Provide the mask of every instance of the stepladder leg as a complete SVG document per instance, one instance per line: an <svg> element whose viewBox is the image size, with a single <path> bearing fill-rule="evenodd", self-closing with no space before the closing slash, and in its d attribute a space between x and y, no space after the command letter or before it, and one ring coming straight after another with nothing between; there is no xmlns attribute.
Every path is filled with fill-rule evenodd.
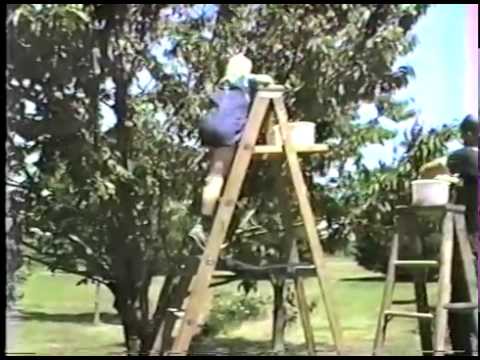
<svg viewBox="0 0 480 360"><path fill-rule="evenodd" d="M216 211L212 226L197 273L193 282L189 300L178 334L175 339L169 355L183 356L187 355L192 338L199 325L200 318L209 296L208 289L220 254L221 248L227 234L244 179L249 166L262 122L271 100L258 95L254 101L244 133L237 149L223 193Z"/></svg>
<svg viewBox="0 0 480 360"><path fill-rule="evenodd" d="M389 261L383 295L379 311L379 316L377 322L377 326L374 341L373 356L381 355L384 345L386 335L387 325L385 314L383 313L390 308L392 304L395 282L395 262L398 258L398 241L399 243L398 234L396 234L393 239L391 247L391 251Z"/></svg>
<svg viewBox="0 0 480 360"><path fill-rule="evenodd" d="M307 350L309 356L313 356L316 354L315 349L315 343L313 329L310 318L310 312L307 300L303 277L299 276L294 276L294 282L296 299L300 317L301 324L305 339ZM292 242L290 252L289 263L299 263L300 259L299 260L297 241L293 234L288 240ZM291 227L291 223L286 225Z"/></svg>
<svg viewBox="0 0 480 360"><path fill-rule="evenodd" d="M428 300L427 283L427 278L428 274L426 270L416 270L414 274L414 287L417 311L419 313L429 313L430 311ZM418 319L421 345L422 352L424 356L429 356L433 354L433 344L432 323L430 320Z"/></svg>
<svg viewBox="0 0 480 360"><path fill-rule="evenodd" d="M454 245L454 225L453 214L450 212L446 212L443 219L442 232L442 239L440 251L440 264L438 286L438 293L435 314L434 343L434 355L441 356L445 355L447 351L446 346L446 340L448 329L448 311L445 306L450 302L451 296L451 283L452 265Z"/></svg>
<svg viewBox="0 0 480 360"><path fill-rule="evenodd" d="M405 232L407 236L406 242L410 243L411 256L416 260L426 259L428 255L425 250L425 239L420 234L420 226L417 217L412 213L407 213L402 217L406 220L402 227L406 228ZM428 299L427 285L428 273L428 269L412 269L412 273L416 306L418 313L430 313L430 309ZM433 343L432 324L431 320L419 318L418 323L421 349L424 356L429 356L433 355Z"/></svg>
<svg viewBox="0 0 480 360"><path fill-rule="evenodd" d="M453 260L452 283L452 288L451 299L452 303L469 303L478 304L478 294L477 281L475 273L474 258L473 250L469 241L465 221L465 217L461 214L455 214L455 240ZM449 318L450 336L454 353L461 355L471 356L478 352L478 310L464 313L452 312L449 313Z"/></svg>
<svg viewBox="0 0 480 360"><path fill-rule="evenodd" d="M310 319L310 312L307 300L303 278L295 275L294 279L295 293L300 316L301 323L305 339L308 355L313 357L315 354L315 343L312 325ZM286 243L283 249L285 258L288 263L299 263L300 261L298 250L298 240L293 230L293 218L289 208L281 208L281 217L283 225L285 229L285 236L282 240ZM280 197L281 203L289 203L290 201L289 194L287 194L288 182L283 173L280 164L276 163L274 170L277 175L276 190Z"/></svg>
<svg viewBox="0 0 480 360"><path fill-rule="evenodd" d="M342 336L338 316L335 309L332 298L332 293L326 273L325 261L322 248L319 237L317 233L315 220L309 199L305 181L300 167L298 155L294 148L290 137L287 112L282 98L273 99L276 113L279 123L283 142L286 154L287 162L297 198L305 227L307 238L316 270L321 292L334 342L338 354L341 354L342 348Z"/></svg>
<svg viewBox="0 0 480 360"><path fill-rule="evenodd" d="M189 287L191 286L192 276L185 276L174 279L174 284L171 292L171 296L168 300L167 307L163 312L163 316L164 318L157 332L151 352L151 355L161 355L170 349L175 327L178 320L178 314L175 313L175 310L180 311L184 308L183 304L187 300Z"/></svg>
<svg viewBox="0 0 480 360"><path fill-rule="evenodd" d="M295 290L302 326L306 343L308 355L313 357L316 353L314 336L313 329L311 324L310 315L310 311L308 306L304 283L303 278L299 277L294 279L295 285Z"/></svg>

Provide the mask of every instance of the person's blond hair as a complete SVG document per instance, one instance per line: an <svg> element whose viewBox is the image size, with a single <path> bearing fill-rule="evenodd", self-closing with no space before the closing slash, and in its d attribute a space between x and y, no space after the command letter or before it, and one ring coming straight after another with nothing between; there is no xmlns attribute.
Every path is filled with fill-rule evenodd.
<svg viewBox="0 0 480 360"><path fill-rule="evenodd" d="M243 54L237 54L230 58L226 68L225 74L222 81L227 81L234 82L239 79L251 75L253 67L252 61Z"/></svg>

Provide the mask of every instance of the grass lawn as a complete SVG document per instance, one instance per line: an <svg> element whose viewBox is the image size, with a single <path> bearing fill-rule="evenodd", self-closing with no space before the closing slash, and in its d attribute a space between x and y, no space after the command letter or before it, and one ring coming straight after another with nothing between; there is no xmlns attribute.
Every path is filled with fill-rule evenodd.
<svg viewBox="0 0 480 360"><path fill-rule="evenodd" d="M92 323L93 315L94 286L90 285L74 286L78 280L77 276L63 274L53 275L45 271L38 270L29 278L24 287L24 297L20 303L18 312L9 317L7 328L7 350L11 353L35 353L39 355L108 355L123 352L123 340L122 329L117 320L112 305L113 300L107 289L102 288L101 299L102 322L99 326ZM329 258L327 268L333 281L334 299L341 322L346 350L349 354L370 355L373 339L384 282L382 277L359 267L349 259L339 258ZM248 321L219 335L214 339L207 339L199 348L217 349L221 351L236 351L252 353L270 350L271 312L268 308L264 317L253 321ZM386 355L418 355L420 351L416 320L396 319L391 322L387 336ZM308 300L317 302L317 306L311 315L318 351L328 351L331 347L331 339L316 278L306 280ZM299 321L288 328L287 338L290 352L301 355L305 353L303 336ZM403 309L413 310L413 285L409 283L399 283L396 288L395 300L401 301ZM259 287L260 294L271 297L271 286L267 283L261 283ZM236 284L231 284L217 290L224 296L236 291ZM159 278L151 292L152 302L156 297L161 285ZM429 291L433 300L434 290L431 286Z"/></svg>

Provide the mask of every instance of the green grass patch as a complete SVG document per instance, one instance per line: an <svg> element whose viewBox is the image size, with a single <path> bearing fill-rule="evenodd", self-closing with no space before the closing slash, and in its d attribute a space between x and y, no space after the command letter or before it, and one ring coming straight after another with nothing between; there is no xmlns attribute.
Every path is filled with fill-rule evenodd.
<svg viewBox="0 0 480 360"><path fill-rule="evenodd" d="M123 352L123 333L112 307L113 299L106 287L101 290L102 324L93 325L93 315L95 287L91 284L75 286L78 276L63 274L52 275L43 269L37 269L24 285L24 296L19 305L19 313L9 319L7 331L7 348L9 352L34 353L41 355L106 355ZM371 353L375 329L384 283L383 277L360 268L350 259L330 258L327 267L332 286L334 303L342 325L345 345L349 354L367 355ZM227 327L214 338L205 339L200 347L222 351L264 352L269 350L272 323L270 302L260 312L250 303L242 308L249 308L259 317L243 316L239 322L231 313L233 324ZM420 349L416 320L396 319L390 323L386 346L386 355L419 355ZM332 343L317 280L311 277L305 283L309 302L315 302L316 306L311 315L318 351L328 350ZM287 329L287 339L291 353L305 354L304 337L298 320ZM398 283L395 292L395 300L400 301L399 307L406 310L414 310L413 297L413 283ZM239 296L236 290L238 284L232 283L218 290L224 307ZM272 290L269 282L260 282L255 298L272 299ZM163 279L156 279L150 293L152 307L155 302ZM429 291L434 301L434 288L430 286Z"/></svg>

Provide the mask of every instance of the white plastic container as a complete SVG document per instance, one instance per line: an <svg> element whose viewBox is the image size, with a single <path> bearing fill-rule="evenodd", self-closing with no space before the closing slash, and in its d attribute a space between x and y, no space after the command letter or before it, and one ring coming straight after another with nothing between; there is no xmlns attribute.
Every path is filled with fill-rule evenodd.
<svg viewBox="0 0 480 360"><path fill-rule="evenodd" d="M297 146L306 146L315 144L315 123L311 122L305 122L295 122L289 123L290 131L293 144ZM269 145L281 145L282 143L281 139L280 126L276 125L271 128L273 129L267 135L267 141Z"/></svg>
<svg viewBox="0 0 480 360"><path fill-rule="evenodd" d="M450 183L446 181L442 180L429 179L413 180L412 183L412 205L417 206L439 206L448 204L449 198Z"/></svg>

